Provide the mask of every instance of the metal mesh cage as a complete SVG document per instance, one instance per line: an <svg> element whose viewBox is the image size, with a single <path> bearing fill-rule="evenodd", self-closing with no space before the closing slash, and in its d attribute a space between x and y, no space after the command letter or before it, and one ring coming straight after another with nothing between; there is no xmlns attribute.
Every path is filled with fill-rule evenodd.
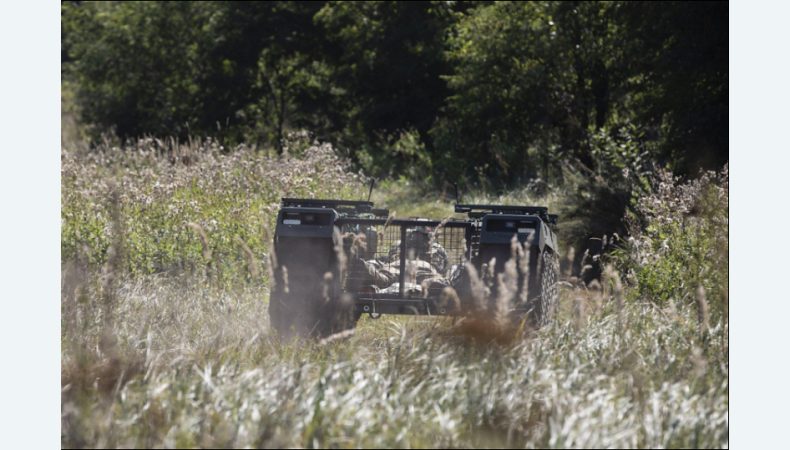
<svg viewBox="0 0 790 450"><path fill-rule="evenodd" d="M344 287L346 291L356 294L357 298L437 298L445 286L450 286L453 275L469 258L470 252L469 242L470 230L468 223L460 222L439 223L434 221L400 220L390 223L382 223L375 221L356 221L350 218L340 228L344 234L347 257L347 272Z"/></svg>

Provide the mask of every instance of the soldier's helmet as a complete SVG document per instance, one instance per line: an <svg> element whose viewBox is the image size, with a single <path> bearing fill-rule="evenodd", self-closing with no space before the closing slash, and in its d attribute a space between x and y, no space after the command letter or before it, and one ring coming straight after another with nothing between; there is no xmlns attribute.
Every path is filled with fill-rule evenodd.
<svg viewBox="0 0 790 450"><path fill-rule="evenodd" d="M406 240L406 248L409 253L414 252L414 257L425 260L430 253L433 235L431 227L422 226L418 226L407 231Z"/></svg>

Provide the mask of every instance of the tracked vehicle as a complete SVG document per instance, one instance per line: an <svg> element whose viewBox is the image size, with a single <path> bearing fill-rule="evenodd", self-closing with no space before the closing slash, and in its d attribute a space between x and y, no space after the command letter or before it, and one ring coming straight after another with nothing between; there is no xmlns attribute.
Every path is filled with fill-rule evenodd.
<svg viewBox="0 0 790 450"><path fill-rule="evenodd" d="M283 198L277 219L272 262L274 276L269 309L272 326L282 335L302 335L325 336L352 328L364 313L376 318L383 314L452 315L481 314L492 310L497 298L507 297L509 311L514 320L528 319L535 326L546 325L553 316L557 301L558 253L555 229L557 217L549 214L546 207L456 204L455 213L467 214L466 218L440 221L420 218L403 219L390 217L388 209L376 209L371 201L359 201ZM516 264L506 264L512 257Z"/></svg>

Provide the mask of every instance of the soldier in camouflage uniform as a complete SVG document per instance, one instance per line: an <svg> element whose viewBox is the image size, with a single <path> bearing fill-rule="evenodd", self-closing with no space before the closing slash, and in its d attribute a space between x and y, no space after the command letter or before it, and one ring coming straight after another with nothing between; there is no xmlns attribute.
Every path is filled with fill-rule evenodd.
<svg viewBox="0 0 790 450"><path fill-rule="evenodd" d="M444 287L449 285L445 277L447 272L448 258L446 251L439 243L435 242L432 230L426 227L417 227L407 231L406 240L406 281L405 290L409 295L422 294L438 295ZM401 241L396 241L390 249L388 256L390 264L399 264L400 258ZM384 290L390 290L393 294L398 292L399 287L397 283Z"/></svg>
<svg viewBox="0 0 790 450"><path fill-rule="evenodd" d="M429 262L431 267L437 272L442 275L446 274L448 259L447 253L444 248L434 240L432 231L425 227L418 227L407 231L406 240L407 260L417 259ZM391 247L388 254L388 262L398 262L400 258L401 241L397 240Z"/></svg>

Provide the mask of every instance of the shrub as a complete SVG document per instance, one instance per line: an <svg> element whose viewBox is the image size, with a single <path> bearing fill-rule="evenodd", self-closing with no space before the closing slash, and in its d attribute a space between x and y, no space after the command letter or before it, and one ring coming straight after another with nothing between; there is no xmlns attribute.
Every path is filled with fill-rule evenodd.
<svg viewBox="0 0 790 450"><path fill-rule="evenodd" d="M728 298L728 166L721 171L704 173L699 179L683 183L666 170L659 170L653 178L652 192L639 200L636 209L641 218L632 215L630 219L631 236L623 250L617 253L617 258L627 273L627 280L636 287L635 294L661 304L672 302L691 304L697 301L699 287L703 288L712 313L726 319Z"/></svg>

